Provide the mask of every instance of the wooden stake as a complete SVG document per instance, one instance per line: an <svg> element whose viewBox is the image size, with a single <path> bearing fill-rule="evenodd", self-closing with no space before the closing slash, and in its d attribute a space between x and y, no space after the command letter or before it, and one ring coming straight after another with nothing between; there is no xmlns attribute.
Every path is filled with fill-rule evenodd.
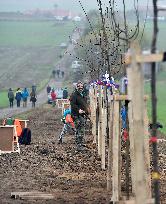
<svg viewBox="0 0 166 204"><path fill-rule="evenodd" d="M134 50L138 48L136 47L131 47L132 61L132 65L131 63L132 68L132 72L131 73L130 78L128 78L129 84L133 84L131 86L128 85L128 89L132 96L132 100L133 118L133 137L134 141L135 157L135 167L136 173L135 171L136 177L136 204L145 204L147 195L146 189L145 174L144 176L145 171L144 158L144 95L143 88L144 90L143 83L143 76L142 69L139 64L136 63L136 54Z"/></svg>
<svg viewBox="0 0 166 204"><path fill-rule="evenodd" d="M112 184L111 180L112 176L112 146L113 130L113 120L114 106L114 102L112 101L110 101L110 112L109 127L109 137L108 152L108 163L107 178L107 189L109 192L112 188L111 184Z"/></svg>
<svg viewBox="0 0 166 204"><path fill-rule="evenodd" d="M105 101L106 103L105 98L106 92L106 88L105 86L103 90L102 105L102 117L101 115L102 119L102 139L101 137L102 147L101 145L102 151L101 149L102 155L101 153L102 158L101 156L102 169L105 170L105 149L106 141L105 143L106 137L106 129L107 119L106 110Z"/></svg>
<svg viewBox="0 0 166 204"><path fill-rule="evenodd" d="M112 173L112 201L119 201L121 188L120 179L120 153L121 149L120 146L120 142L119 121L119 101L114 101L114 105L113 122L113 139L112 143L113 147L112 156L113 160Z"/></svg>
<svg viewBox="0 0 166 204"><path fill-rule="evenodd" d="M130 149L131 166L131 172L132 188L132 192L134 197L136 194L136 178L135 171L136 173L136 169L135 165L136 167L135 161L136 163L135 152L134 142L133 131L134 127L133 126L133 110L132 103L134 102L130 101L128 105L128 112L129 128L129 133ZM132 69L128 67L127 70L127 76L129 80L128 81L128 97L131 98L132 98L133 93L133 89L131 88L132 86L132 80L129 79L132 79Z"/></svg>
<svg viewBox="0 0 166 204"><path fill-rule="evenodd" d="M98 97L99 105L99 113L98 128L98 153L101 157L101 136L102 132L101 128L102 122L102 86L99 86L99 99Z"/></svg>
<svg viewBox="0 0 166 204"><path fill-rule="evenodd" d="M146 186L147 192L147 197L150 198L152 197L151 188L151 177L150 164L150 160L149 145L149 139L150 137L148 128L149 122L147 112L146 100L144 103L144 135L145 133L144 143L145 159L145 174L146 182L147 188Z"/></svg>

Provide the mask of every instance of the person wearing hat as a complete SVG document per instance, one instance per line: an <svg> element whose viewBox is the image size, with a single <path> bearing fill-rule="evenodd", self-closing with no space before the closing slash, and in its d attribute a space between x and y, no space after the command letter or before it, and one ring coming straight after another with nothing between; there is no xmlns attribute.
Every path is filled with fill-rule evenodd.
<svg viewBox="0 0 166 204"><path fill-rule="evenodd" d="M82 82L80 81L77 82L76 87L70 98L71 110L71 115L74 121L75 126L76 130L75 138L76 140L77 150L79 151L83 150L83 146L82 141L83 143L84 129L84 116L89 114L89 107L83 94L83 91L84 87Z"/></svg>

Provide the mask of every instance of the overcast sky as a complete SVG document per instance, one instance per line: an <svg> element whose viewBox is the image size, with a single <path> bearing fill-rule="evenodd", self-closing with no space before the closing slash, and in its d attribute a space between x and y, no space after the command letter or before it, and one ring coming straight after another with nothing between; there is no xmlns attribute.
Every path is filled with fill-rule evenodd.
<svg viewBox="0 0 166 204"><path fill-rule="evenodd" d="M72 10L82 10L78 1L79 0L0 0L0 11L22 11L31 9L38 8L46 9L53 8L54 4L57 4L59 8L62 8ZM88 9L97 8L97 0L81 0L81 2L87 12ZM126 7L131 9L132 7L133 9L133 1L135 0L126 0ZM122 8L122 0L115 0L116 3L117 1L118 8ZM139 0L139 4L147 6L146 5L147 0ZM103 4L108 5L109 0L102 0ZM150 0L150 4L151 2L153 0Z"/></svg>

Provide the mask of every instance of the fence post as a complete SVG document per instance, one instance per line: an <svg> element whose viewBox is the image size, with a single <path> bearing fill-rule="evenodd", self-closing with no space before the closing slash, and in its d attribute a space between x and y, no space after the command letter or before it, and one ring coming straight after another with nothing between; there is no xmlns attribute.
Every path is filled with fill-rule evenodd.
<svg viewBox="0 0 166 204"><path fill-rule="evenodd" d="M112 188L111 184L112 182L111 183L112 175L112 146L113 130L113 119L114 105L114 101L110 101L110 112L109 127L109 136L108 151L108 163L107 178L107 189L109 192Z"/></svg>
<svg viewBox="0 0 166 204"><path fill-rule="evenodd" d="M102 117L101 115L102 119L102 131L101 146L101 157L102 169L105 170L105 153L106 137L106 126L107 122L106 107L106 87L103 87L102 102Z"/></svg>
<svg viewBox="0 0 166 204"><path fill-rule="evenodd" d="M130 101L128 105L128 112L129 128L129 133L130 149L131 166L131 174L132 188L132 192L135 197L136 191L136 178L135 171L136 173L135 164L136 166L135 161L135 149L134 145L133 128L134 128L133 125L133 114L132 103L134 102ZM131 77L132 73L132 69L129 67L125 68L127 69L128 87L129 87L128 90L128 96L131 100L132 96L132 92L131 94L132 89L131 86L132 88L131 80L130 80L132 76Z"/></svg>
<svg viewBox="0 0 166 204"><path fill-rule="evenodd" d="M95 86L94 91L94 93L93 97L94 95L93 106L93 111L92 115L93 113L93 117L92 124L93 122L92 130L92 134L94 137L93 143L96 144L97 143L96 130L96 116L97 102L97 89Z"/></svg>
<svg viewBox="0 0 166 204"><path fill-rule="evenodd" d="M148 117L147 110L146 99L144 102L144 136L145 134L144 143L145 159L145 175L147 190L147 197L150 198L152 197L151 190L151 179L150 164L150 159L149 144L149 137L150 137L148 129L149 122Z"/></svg>
<svg viewBox="0 0 166 204"><path fill-rule="evenodd" d="M120 164L121 159L120 158L121 147L120 142L121 141L120 138L121 138L120 133L120 108L119 103L121 103L117 100L112 101L114 102L113 120L113 130L112 147L112 156L113 160L112 169L112 199L110 199L114 202L119 201L120 197L121 187L121 181L120 177L121 173Z"/></svg>
<svg viewBox="0 0 166 204"><path fill-rule="evenodd" d="M100 157L101 155L101 144L102 140L101 142L102 128L102 93L103 89L102 91L102 86L99 86L99 94L98 101L99 107L99 111L98 126L98 153Z"/></svg>
<svg viewBox="0 0 166 204"><path fill-rule="evenodd" d="M145 159L144 152L144 93L143 80L143 76L142 69L140 64L136 63L136 50L138 50L136 46L132 46L131 49L131 67L128 69L132 69L132 71L128 79L128 90L131 95L132 104L133 128L133 135L130 135L131 138L133 136L134 147L135 157L135 185L136 193L135 191L136 200L136 204L145 204L146 202L147 194L146 189L145 174L145 170L144 157Z"/></svg>

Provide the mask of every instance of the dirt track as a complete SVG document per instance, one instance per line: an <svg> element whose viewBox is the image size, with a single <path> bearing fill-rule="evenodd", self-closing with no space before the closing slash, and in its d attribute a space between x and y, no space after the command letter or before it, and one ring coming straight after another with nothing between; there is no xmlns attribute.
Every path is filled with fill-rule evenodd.
<svg viewBox="0 0 166 204"><path fill-rule="evenodd" d="M21 151L20 155L16 154L4 155L0 156L0 184L1 188L0 195L1 204L8 203L22 204L27 203L80 203L105 203L108 198L108 194L106 190L106 172L100 170L100 160L97 155L96 151L92 146L92 139L89 135L86 139L88 148L86 152L82 153L77 153L75 148L74 137L70 136L66 136L64 145L57 146L57 139L62 127L60 120L61 112L60 110L56 110L46 104L44 108L37 109L28 116L30 122L29 126L32 131L32 144L29 146L21 146ZM52 192L55 196L55 201L22 201L10 199L10 193L14 191L31 191L36 190L44 192Z"/></svg>
<svg viewBox="0 0 166 204"><path fill-rule="evenodd" d="M74 136L70 135L65 136L64 144L59 146L57 143L58 137L62 127L62 123L60 122L61 110L55 109L48 105L45 105L27 114L27 118L30 120L29 125L32 131L32 144L29 146L21 146L21 152L19 156L16 152L15 154L0 155L0 184L1 188L0 193L0 204L29 204L34 203L47 204L60 204L64 203L75 204L103 204L108 203L111 197L106 189L106 171L101 171L101 162L96 150L92 144L92 136L87 134L86 141L87 150L82 153L76 152L74 140ZM28 201L24 200L14 200L10 198L10 193L14 191L31 191L34 190L50 193L54 193L55 199L51 201L33 200ZM160 143L159 146L160 164L161 178L161 186L162 204L166 203L164 202L166 189L166 156L166 143ZM124 183L122 183L123 191L124 189Z"/></svg>

